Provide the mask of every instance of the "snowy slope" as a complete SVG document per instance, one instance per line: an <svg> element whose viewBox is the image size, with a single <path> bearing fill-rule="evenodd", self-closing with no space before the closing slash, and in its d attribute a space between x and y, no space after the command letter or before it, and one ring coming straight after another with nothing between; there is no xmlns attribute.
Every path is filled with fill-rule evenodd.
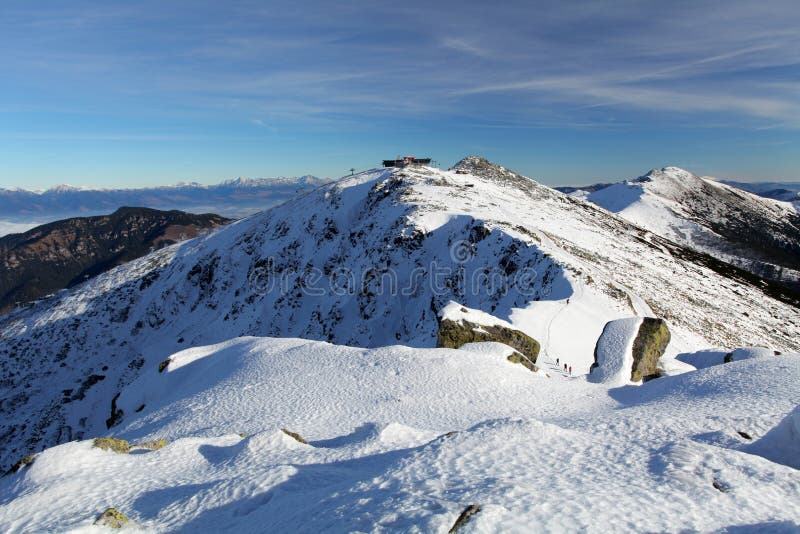
<svg viewBox="0 0 800 534"><path fill-rule="evenodd" d="M296 339L246 338L174 354L167 370L147 369L118 399L124 410L144 403L137 416L110 433L134 441L168 438L170 444L159 450L120 454L93 448L91 440L68 443L43 451L29 467L0 479L0 530L5 532L100 531L91 524L109 506L127 515L139 530L165 532L447 532L467 505L479 505L465 532L529 532L532 524L540 531L599 532L708 532L739 528L749 531L790 532L800 529L800 477L792 467L763 458L757 445L765 440L780 445L782 455L796 450L794 408L800 401L800 354L738 362L651 381L641 386L612 389L577 378L538 376L505 360L502 347L480 351L394 347L358 349ZM309 444L301 444L279 429L298 432Z"/></svg>
<svg viewBox="0 0 800 534"><path fill-rule="evenodd" d="M75 289L4 317L0 322L0 462L5 469L23 455L53 444L105 433L115 395L178 350L223 342L241 336L299 337L361 347L396 345L431 348L436 342L438 312L450 301L493 315L541 342L540 366L569 361L577 375L588 372L597 339L608 321L624 317L654 315L667 319L673 335L669 355L713 347L766 346L783 352L798 349L800 325L795 305L776 288L645 231L586 202L576 200L478 158L466 158L453 172L424 168L370 171L323 187L280 206L228 226L208 236L162 250L107 273ZM119 424L136 415L127 411Z"/></svg>
<svg viewBox="0 0 800 534"><path fill-rule="evenodd" d="M678 167L667 167L661 170L653 170L638 179L608 186L583 197L658 235L713 255L718 258L744 268L760 276L797 285L800 281L800 213L789 203L760 197L719 182L696 176Z"/></svg>
<svg viewBox="0 0 800 534"><path fill-rule="evenodd" d="M617 320L609 323L605 328L603 334L597 343L596 350L597 368L587 377L590 382L605 383L612 386L623 386L631 383L631 371L634 361L632 353L633 344L642 322L641 318L636 317Z"/></svg>

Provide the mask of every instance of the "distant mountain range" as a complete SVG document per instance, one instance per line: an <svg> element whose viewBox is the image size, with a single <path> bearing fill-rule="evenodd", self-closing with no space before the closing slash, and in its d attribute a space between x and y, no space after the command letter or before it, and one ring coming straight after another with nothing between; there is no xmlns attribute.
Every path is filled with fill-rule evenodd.
<svg viewBox="0 0 800 534"><path fill-rule="evenodd" d="M166 212L145 208L124 207L110 215L68 219L40 226L21 234L13 234L0 238L0 314L8 311L18 304L25 304L61 289L71 287L123 263L140 257L156 249L193 237L230 221L223 217L211 214L195 215L177 211Z"/></svg>
<svg viewBox="0 0 800 534"><path fill-rule="evenodd" d="M753 183L739 182L727 180L720 180L720 182L763 197L777 200L794 202L795 201L800 201L800 182L765 182Z"/></svg>
<svg viewBox="0 0 800 534"><path fill-rule="evenodd" d="M81 188L63 185L43 191L32 191L20 188L10 189L0 189L0 235L22 231L37 225L65 218L108 214L123 206L139 206L162 210L178 210L191 213L214 213L231 218L240 218L277 205L303 192L311 190L330 181L312 176L304 176L295 178L263 178L255 179L239 178L212 185L204 185L196 183L183 183L170 186L136 189L103 189Z"/></svg>

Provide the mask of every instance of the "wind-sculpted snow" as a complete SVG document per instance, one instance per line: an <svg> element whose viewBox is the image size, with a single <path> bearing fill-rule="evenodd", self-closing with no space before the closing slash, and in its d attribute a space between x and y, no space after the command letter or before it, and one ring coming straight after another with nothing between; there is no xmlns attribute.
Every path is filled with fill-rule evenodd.
<svg viewBox="0 0 800 534"><path fill-rule="evenodd" d="M790 453L794 407L799 403L800 357L793 355L739 362L617 389L564 376L549 366L549 379L506 361L504 346L482 346L482 350L420 349L399 346L363 349L297 339L246 338L174 354L166 370L148 369L118 399L124 411L141 406L133 418L110 431L115 437L137 442L166 438L166 447L123 454L92 447L92 441L72 442L45 450L19 471L0 479L0 530L10 532L87 530L109 506L128 516L133 528L162 532L446 532L470 504L479 508L467 528L479 532L529 532L532 524L542 531L576 532L797 531L800 511L798 470L763 458L752 443L780 442Z"/></svg>
<svg viewBox="0 0 800 534"><path fill-rule="evenodd" d="M711 347L767 346L780 351L797 349L800 324L790 298L734 269L722 270L709 258L648 233L588 203L577 201L480 158L468 158L452 171L418 168L378 170L351 176L202 237L160 251L110 271L85 284L3 317L0 325L0 465L6 469L23 456L57 443L99 435L107 430L107 422L125 425L137 412L116 416L111 401L131 383L181 349L223 342L241 336L297 337L359 347L379 347L398 344L414 347L435 346L440 308L452 301L497 317L541 343L540 362L568 361L576 375L588 372L597 339L607 321L633 315L655 315L666 319L674 336L669 355Z"/></svg>

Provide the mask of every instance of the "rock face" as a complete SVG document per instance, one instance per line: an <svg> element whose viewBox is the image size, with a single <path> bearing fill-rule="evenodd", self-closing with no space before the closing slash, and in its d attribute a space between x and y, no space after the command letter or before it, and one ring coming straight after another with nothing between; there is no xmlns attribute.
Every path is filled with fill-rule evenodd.
<svg viewBox="0 0 800 534"><path fill-rule="evenodd" d="M631 380L635 382L656 378L660 375L658 368L658 360L663 356L671 338L670 332L665 321L661 319L647 317L643 319L636 337L634 341L632 350L633 362L631 373Z"/></svg>
<svg viewBox="0 0 800 534"><path fill-rule="evenodd" d="M498 342L514 348L522 356L512 359L517 355L513 355L508 360L523 364L534 372L536 369L535 365L540 349L540 344L534 339L520 331L498 325L484 325L463 320L457 321L449 319L442 319L439 324L437 347L444 348L459 348L467 343L482 342Z"/></svg>

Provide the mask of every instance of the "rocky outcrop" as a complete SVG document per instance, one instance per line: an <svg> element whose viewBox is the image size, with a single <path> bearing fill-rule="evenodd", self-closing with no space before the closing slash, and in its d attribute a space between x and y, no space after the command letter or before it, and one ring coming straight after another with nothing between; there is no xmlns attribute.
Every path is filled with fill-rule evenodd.
<svg viewBox="0 0 800 534"><path fill-rule="evenodd" d="M167 439L159 439L135 444L130 447L131 450L150 450L152 451L159 450L164 447L169 443Z"/></svg>
<svg viewBox="0 0 800 534"><path fill-rule="evenodd" d="M642 322L632 348L633 363L631 373L631 381L636 382L657 378L660 374L658 367L658 360L663 356L671 338L670 332L665 321L661 319L645 317Z"/></svg>
<svg viewBox="0 0 800 534"><path fill-rule="evenodd" d="M481 509L480 505L475 504L471 504L464 509L459 516L454 524L449 531L449 534L453 534L459 531L464 527L465 527L472 517L478 513Z"/></svg>
<svg viewBox="0 0 800 534"><path fill-rule="evenodd" d="M660 375L659 360L664 354L671 338L670 332L665 320L656 318L642 318L634 317L615 320L607 323L596 345L594 354L595 360L590 370L590 381L619 385L656 378Z"/></svg>
<svg viewBox="0 0 800 534"><path fill-rule="evenodd" d="M500 325L485 325L463 320L442 319L439 323L437 342L437 347L444 348L459 348L465 344L479 342L497 342L510 346L519 353L509 357L509 361L522 364L534 371L540 348L539 342L521 331Z"/></svg>
<svg viewBox="0 0 800 534"><path fill-rule="evenodd" d="M305 445L308 445L308 441L301 436L301 435L297 433L284 428L280 430L288 436L292 438L298 442Z"/></svg>
<svg viewBox="0 0 800 534"><path fill-rule="evenodd" d="M128 517L114 508L108 508L97 518L94 524L96 525L103 526L114 529L120 529L129 521Z"/></svg>
<svg viewBox="0 0 800 534"><path fill-rule="evenodd" d="M105 451L112 451L121 454L127 454L131 449L130 443L126 440L115 438L95 438L93 442L93 448L98 448Z"/></svg>
<svg viewBox="0 0 800 534"><path fill-rule="evenodd" d="M3 476L7 476L11 475L31 466L36 458L37 454L33 453L28 455L21 459L12 466Z"/></svg>
<svg viewBox="0 0 800 534"><path fill-rule="evenodd" d="M116 438L95 438L93 442L93 448L98 448L107 451L112 451L116 453L125 454L135 450L149 450L153 451L158 450L166 446L170 442L166 439L160 439L139 443L132 444L125 440Z"/></svg>

